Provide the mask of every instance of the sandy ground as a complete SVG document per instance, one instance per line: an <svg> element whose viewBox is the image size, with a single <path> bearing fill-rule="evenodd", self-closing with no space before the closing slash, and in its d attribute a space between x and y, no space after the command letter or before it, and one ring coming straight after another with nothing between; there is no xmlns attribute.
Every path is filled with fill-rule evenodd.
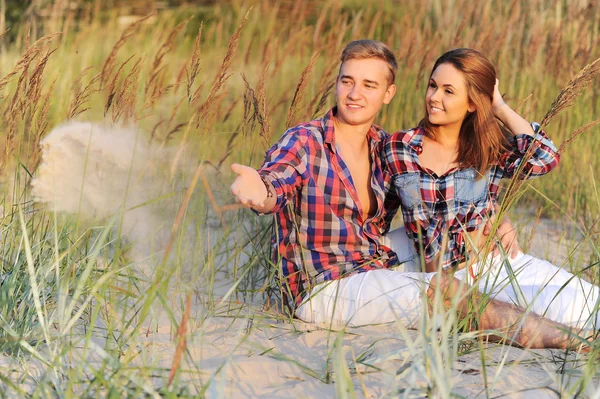
<svg viewBox="0 0 600 399"><path fill-rule="evenodd" d="M427 340L420 331L407 331L394 324L347 329L343 332L333 331L298 322L281 322L268 313L261 313L260 306L244 306L234 303L210 313L201 306L201 295L194 298L187 340L187 352L181 363L177 383L178 387L187 386L190 392L197 392L209 382L206 397L245 398L312 398L339 397L341 384L335 384L336 380L346 373L350 376L356 397L378 398L383 397L427 397L429 386L437 386L429 397L441 397L449 394L460 397L545 398L563 397L565 393L585 372L586 356L557 350L526 350L500 345L485 343L484 358L480 354L477 341L466 338L460 342L458 355L430 355L436 352L443 337L439 334ZM143 386L156 387L165 386L176 349L175 329L167 316L159 312L153 315L154 322L129 344L120 359L141 368L136 381ZM520 236L532 237L529 251L540 256L551 252L557 264L569 258L568 248L572 246L562 229L549 221L540 222L531 236L532 223L523 218ZM37 361L17 365L12 358L5 356L0 358L1 372L29 392L49 369ZM99 351L79 349L70 354L71 361L97 365L102 360ZM106 346L106 337L102 336L103 326L99 325L94 340L100 348ZM600 386L600 378L595 378L585 389L585 395L592 395ZM172 290L174 299L182 292L175 282ZM226 281L216 292L223 294L229 289ZM437 358L437 363L426 362L427 358ZM178 312L174 316L179 321L182 314Z"/></svg>
<svg viewBox="0 0 600 399"><path fill-rule="evenodd" d="M423 343L421 334L417 331L404 331L399 326L387 325L345 329L344 333L330 331L302 323L283 323L256 316L249 331L249 318L215 317L204 319L193 328L188 337L187 354L180 367L177 386L188 386L189 391L197 392L202 384L211 383L206 397L245 398L313 398L339 397L335 380L340 372L335 365L344 365L351 376L356 397L376 398L385 397L400 397L421 398L427 396L427 387L433 382L427 376L425 357L434 347ZM438 386L439 391L433 391L430 397L441 397L450 392L455 397L556 398L582 375L585 357L569 354L567 358L562 350L525 350L494 344L484 344L486 348L483 361L477 348L464 348L463 353L450 361L444 361L431 365L431 373L450 386ZM123 355L131 366L138 365L141 371L135 378L140 384L152 387L165 384L175 351L174 331L168 323L162 323L149 332L145 330ZM15 382L26 373L31 377L24 380L21 386L28 391L34 390L35 382L51 371L38 362L32 361L25 366L14 364L10 358L4 356L0 361L6 377L8 370L15 370L10 374ZM101 359L92 351L86 355L87 360L97 365ZM599 382L598 378L587 390L588 395L596 391ZM74 351L74 363L83 355L82 351ZM439 335L432 342L438 342L443 338ZM483 391L487 379L488 392ZM343 342L343 346L336 345L336 340Z"/></svg>
<svg viewBox="0 0 600 399"><path fill-rule="evenodd" d="M586 356L557 350L526 350L488 343L482 360L476 341L464 340L458 356L445 360L438 356L439 364L428 364L431 371L427 371L426 358L440 348L436 345L443 337L437 336L427 341L420 331L405 331L401 326L389 325L349 328L341 333L298 322L290 323L271 319L256 308L245 308L236 319L226 315L204 319L197 316L188 343L190 352L186 364L192 382L200 374L204 382L211 380L216 387L212 394L232 398L250 397L277 398L316 398L340 396L336 389L336 374L342 374L334 365L344 365L350 373L356 397L425 397L429 386L437 384L438 390L430 393L434 397L450 394L467 397L552 398L561 397L582 374ZM581 233L574 228L566 229L561 224L543 219L535 226L531 212L524 211L515 218L519 223L519 234L530 253L562 265L589 257L592 252L590 244L582 241L575 253L571 250L581 239ZM169 323L160 325L155 333L142 337L140 344L154 351L151 357L161 367L169 368L174 350ZM600 383L600 377L586 388L588 394L595 392ZM342 340L343 346L336 345L336 340Z"/></svg>
<svg viewBox="0 0 600 399"><path fill-rule="evenodd" d="M301 323L287 324L274 324L264 320L256 323L252 331L240 344L245 328L245 320L234 323L212 320L205 326L206 331L190 340L190 352L196 367L200 367L208 376L223 365L215 380L224 388L226 397L317 398L336 396L335 371L329 375L331 382L327 381L327 357L338 359L337 347L332 351L337 337L343 339L343 361L352 376L353 387L358 397L424 397L429 381L425 376L425 353L432 349L425 346L419 347L420 335L416 330L403 334L401 328L391 325L347 329L343 335ZM492 396L515 397L558 397L557 392L567 387L570 379L579 376L581 371L573 370L573 364L568 364L566 374L559 374L564 352L549 350L525 351L510 347L489 344L485 359L489 392ZM479 351L473 351L458 357L450 364L442 364L452 385L443 390L460 396L487 397L483 391L484 379ZM147 337L144 345L154 346L161 365L168 368L173 349L172 343L165 341L165 333ZM434 392L433 396L442 396L441 392ZM569 356L569 361L573 361L576 356Z"/></svg>

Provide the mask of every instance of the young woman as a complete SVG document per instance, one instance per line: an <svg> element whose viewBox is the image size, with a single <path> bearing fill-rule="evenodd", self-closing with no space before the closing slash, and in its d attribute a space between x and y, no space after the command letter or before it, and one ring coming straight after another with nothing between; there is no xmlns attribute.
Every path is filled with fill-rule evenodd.
<svg viewBox="0 0 600 399"><path fill-rule="evenodd" d="M503 100L499 92L495 68L481 53L470 49L456 49L443 54L434 64L425 98L425 116L417 128L398 132L388 138L384 146L383 160L399 197L407 236L414 242L414 256L424 259L426 271L463 269L455 273L456 278L478 283L481 292L488 293L496 299L528 308L538 314L567 325L596 330L598 288L547 262L518 252L515 258L498 255L479 259L486 240L481 239L484 225L496 211L499 182L502 178L529 178L545 175L558 165L559 155L553 143L537 124L530 124L510 108Z"/></svg>

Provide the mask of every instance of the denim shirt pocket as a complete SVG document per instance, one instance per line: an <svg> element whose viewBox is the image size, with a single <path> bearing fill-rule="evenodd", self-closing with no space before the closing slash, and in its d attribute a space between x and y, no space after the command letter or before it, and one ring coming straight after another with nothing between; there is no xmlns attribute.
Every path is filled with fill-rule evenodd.
<svg viewBox="0 0 600 399"><path fill-rule="evenodd" d="M393 179L396 192L400 198L402 206L406 209L411 209L421 202L420 187L419 181L420 179L419 173L405 173L396 175Z"/></svg>
<svg viewBox="0 0 600 399"><path fill-rule="evenodd" d="M488 181L487 176L480 177L478 173L472 168L459 170L454 173L455 197L456 201L462 204L475 204L485 199L488 191Z"/></svg>

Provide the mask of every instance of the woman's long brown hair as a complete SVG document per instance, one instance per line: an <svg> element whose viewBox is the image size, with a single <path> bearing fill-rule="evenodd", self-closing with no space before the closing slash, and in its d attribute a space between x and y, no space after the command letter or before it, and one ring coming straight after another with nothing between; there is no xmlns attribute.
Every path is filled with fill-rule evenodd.
<svg viewBox="0 0 600 399"><path fill-rule="evenodd" d="M466 116L462 124L459 139L458 155L456 160L461 167L474 167L482 177L509 147L510 132L501 125L492 113L492 101L496 77L496 72L494 66L482 54L475 50L463 48L458 48L447 52L437 59L430 75L430 79L439 65L450 64L463 73L470 102L475 105L476 110ZM425 106L425 116L420 124L424 129L426 136L435 140L437 132L437 126L429 122L427 106Z"/></svg>

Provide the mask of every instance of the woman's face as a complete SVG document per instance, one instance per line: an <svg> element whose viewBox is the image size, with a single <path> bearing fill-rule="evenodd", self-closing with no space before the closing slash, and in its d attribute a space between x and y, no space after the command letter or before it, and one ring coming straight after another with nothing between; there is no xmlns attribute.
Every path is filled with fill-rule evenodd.
<svg viewBox="0 0 600 399"><path fill-rule="evenodd" d="M445 63L438 66L434 71L430 79L426 95L426 110L429 122L435 125L450 127L456 126L459 130L468 112L475 112L475 107L469 100L466 83L463 73L450 64Z"/></svg>

